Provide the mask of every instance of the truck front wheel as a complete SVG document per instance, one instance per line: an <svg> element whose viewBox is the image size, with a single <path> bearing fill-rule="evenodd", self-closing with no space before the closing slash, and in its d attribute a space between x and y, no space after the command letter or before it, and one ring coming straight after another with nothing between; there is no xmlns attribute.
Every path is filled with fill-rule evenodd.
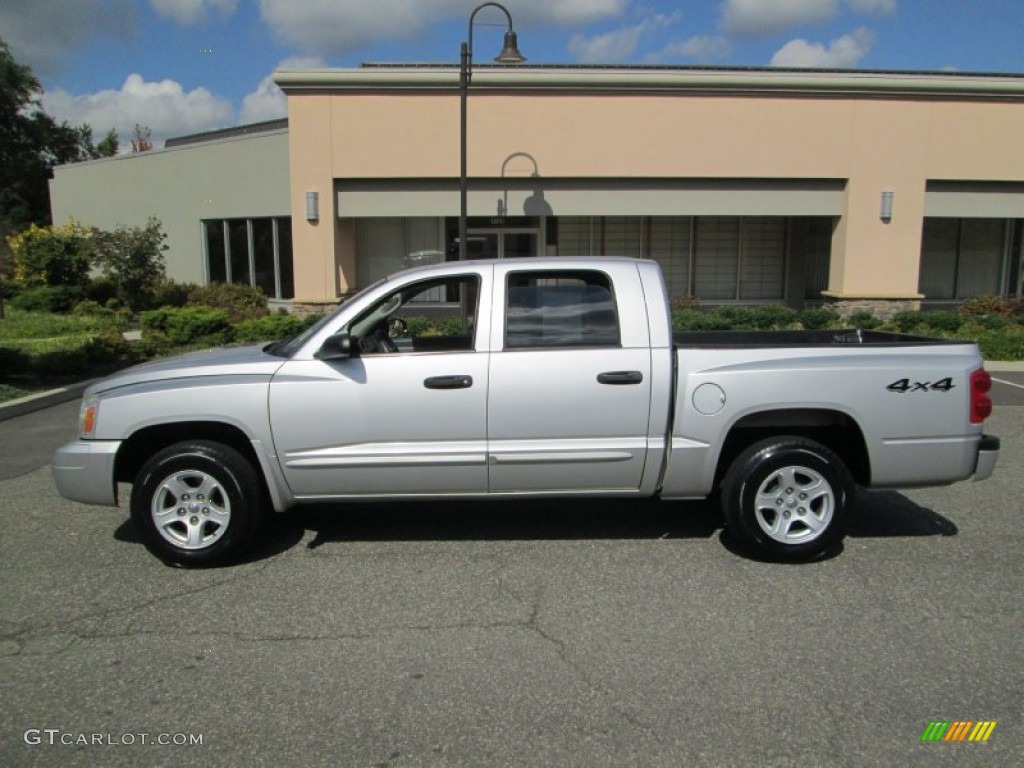
<svg viewBox="0 0 1024 768"><path fill-rule="evenodd" d="M237 558L248 544L256 530L262 515L263 495L259 479L251 463L231 446L211 441L197 440L174 444L158 452L143 465L134 481L130 505L132 518L143 535L146 547L155 555L170 564L194 567L222 565Z"/></svg>
<svg viewBox="0 0 1024 768"><path fill-rule="evenodd" d="M851 513L855 492L852 477L842 461L835 453L817 442L797 436L780 436L755 443L740 454L727 471L722 486L722 507L726 524L742 548L754 555L770 559L793 560L809 559L827 552L842 540L847 519Z"/></svg>

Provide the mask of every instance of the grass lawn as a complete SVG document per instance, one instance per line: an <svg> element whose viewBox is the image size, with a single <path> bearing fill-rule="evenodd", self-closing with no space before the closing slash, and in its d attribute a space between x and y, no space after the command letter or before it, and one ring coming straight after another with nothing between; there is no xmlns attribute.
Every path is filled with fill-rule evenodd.
<svg viewBox="0 0 1024 768"><path fill-rule="evenodd" d="M19 382L17 385L0 382L0 403L18 399L41 391L45 391L52 387L41 382Z"/></svg>

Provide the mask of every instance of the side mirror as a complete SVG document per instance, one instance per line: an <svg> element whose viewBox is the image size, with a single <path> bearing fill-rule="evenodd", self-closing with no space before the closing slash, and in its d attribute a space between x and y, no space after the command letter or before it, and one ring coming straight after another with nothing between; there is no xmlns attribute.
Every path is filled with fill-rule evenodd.
<svg viewBox="0 0 1024 768"><path fill-rule="evenodd" d="M347 359L353 356L351 340L350 334L346 331L342 331L328 337L324 342L320 349L315 353L314 358L321 360L336 360Z"/></svg>

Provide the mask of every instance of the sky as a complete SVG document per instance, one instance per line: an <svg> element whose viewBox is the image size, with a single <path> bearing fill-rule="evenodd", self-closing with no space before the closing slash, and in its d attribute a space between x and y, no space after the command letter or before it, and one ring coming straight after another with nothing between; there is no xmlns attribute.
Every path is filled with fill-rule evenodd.
<svg viewBox="0 0 1024 768"><path fill-rule="evenodd" d="M270 79L274 70L358 66L364 62L456 63L476 0L0 0L0 34L18 61L31 67L44 88L43 106L51 115L74 125L89 122L98 138L113 127L126 148L136 123L149 127L157 147L167 138L286 116L285 97ZM771 67L1024 73L1024 0L504 0L528 63ZM473 26L474 62L489 61L501 48L505 18L497 8L482 8Z"/></svg>

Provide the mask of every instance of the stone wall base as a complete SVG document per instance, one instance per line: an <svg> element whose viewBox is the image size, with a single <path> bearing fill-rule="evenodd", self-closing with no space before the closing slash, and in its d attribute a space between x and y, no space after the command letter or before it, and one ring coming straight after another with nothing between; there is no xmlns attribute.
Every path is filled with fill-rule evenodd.
<svg viewBox="0 0 1024 768"><path fill-rule="evenodd" d="M886 320L903 311L920 311L922 302L918 299L837 299L826 298L824 306L836 312L843 318L848 318L852 315L859 312L869 312L879 319Z"/></svg>
<svg viewBox="0 0 1024 768"><path fill-rule="evenodd" d="M342 302L339 299L327 301L311 301L293 300L288 303L287 310L291 313L303 318L312 315L319 315L331 313Z"/></svg>

